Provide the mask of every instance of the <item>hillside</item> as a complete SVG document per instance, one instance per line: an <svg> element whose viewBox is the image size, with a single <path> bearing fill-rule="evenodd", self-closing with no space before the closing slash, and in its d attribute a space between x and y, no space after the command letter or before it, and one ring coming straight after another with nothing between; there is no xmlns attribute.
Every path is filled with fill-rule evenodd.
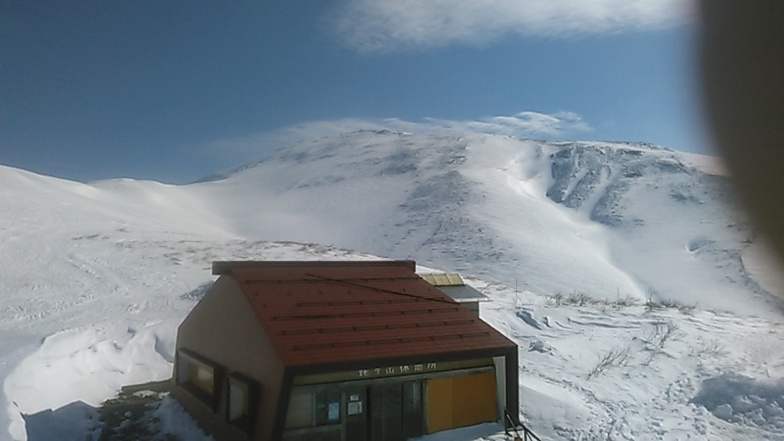
<svg viewBox="0 0 784 441"><path fill-rule="evenodd" d="M621 297L674 299L711 308L754 313L767 308L769 282L760 280L743 260L757 258L753 231L737 210L726 205L731 198L726 177L701 171L690 156L644 144L608 143L543 142L477 134L460 136L411 134L369 131L324 138L287 148L261 162L230 173L220 180L192 186L192 192L213 203L213 212L231 220L228 229L238 236L323 243L395 258L414 258L424 264L454 269L543 294L581 292L600 299ZM554 276L558 271L569 271L570 278ZM694 279L699 279L699 292L695 292Z"/></svg>
<svg viewBox="0 0 784 441"><path fill-rule="evenodd" d="M418 135L381 131L364 131L309 141L280 151L261 161L190 185L178 186L124 179L85 184L51 178L0 166L0 380L3 384L0 439L46 439L46 433L58 433L62 439L80 439L97 429L87 416L123 384L163 379L170 375L175 329L212 280L210 262L220 259L323 259L410 258L427 267L460 271L494 301L484 307L483 318L520 344L522 414L545 439L591 439L782 438L784 361L781 307L773 296L781 286L756 234L736 209L725 203L731 199L726 178L704 165L706 160L644 144L546 142L485 135ZM462 434L460 439L499 439L496 426Z"/></svg>

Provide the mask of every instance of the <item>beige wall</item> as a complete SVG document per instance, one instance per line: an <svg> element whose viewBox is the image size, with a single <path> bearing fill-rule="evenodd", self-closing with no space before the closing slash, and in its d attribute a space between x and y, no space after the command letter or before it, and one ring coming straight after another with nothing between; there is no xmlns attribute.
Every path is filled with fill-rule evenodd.
<svg viewBox="0 0 784 441"><path fill-rule="evenodd" d="M260 384L259 410L252 439L265 441L272 439L273 422L276 415L284 369L254 313L233 277L224 274L215 283L178 328L177 348L185 348L222 366L226 374L235 372L255 380ZM187 391L175 386L172 392L203 427L212 433L218 441L247 440L243 433L225 423L226 402L225 381L221 384L220 399L217 413L213 413L206 405L192 397Z"/></svg>

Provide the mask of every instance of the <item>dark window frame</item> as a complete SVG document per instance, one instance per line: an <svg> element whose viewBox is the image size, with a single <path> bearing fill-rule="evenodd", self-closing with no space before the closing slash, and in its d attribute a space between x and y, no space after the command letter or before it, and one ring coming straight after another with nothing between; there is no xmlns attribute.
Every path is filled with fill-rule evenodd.
<svg viewBox="0 0 784 441"><path fill-rule="evenodd" d="M247 435L251 435L255 423L255 419L258 412L258 406L260 399L260 387L258 382L250 378L238 373L231 373L226 376L226 384L224 393L226 401L225 412L225 419L226 423L240 430ZM244 389L247 396L247 406L245 414L239 418L235 419L231 419L232 403L232 398L231 396L233 384L238 386Z"/></svg>
<svg viewBox="0 0 784 441"><path fill-rule="evenodd" d="M206 358L190 350L183 348L177 349L176 360L176 384L181 387L198 400L210 408L213 412L217 412L223 376L223 369L221 365ZM209 393L196 385L190 378L182 378L183 372L190 373L189 365L194 365L198 368L205 368L210 370L212 374L212 393Z"/></svg>

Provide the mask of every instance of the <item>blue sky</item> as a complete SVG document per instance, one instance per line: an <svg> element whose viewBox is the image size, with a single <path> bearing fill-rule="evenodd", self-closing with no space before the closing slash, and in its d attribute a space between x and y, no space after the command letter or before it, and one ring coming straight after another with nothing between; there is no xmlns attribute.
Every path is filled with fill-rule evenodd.
<svg viewBox="0 0 784 441"><path fill-rule="evenodd" d="M686 151L709 153L700 120L693 61L695 24L690 0L343 0L249 1L221 2L194 0L76 1L5 0L0 7L0 163L41 173L83 181L125 176L181 183L263 157L266 153L305 138L367 127L387 127L406 131L475 130L526 137L560 139L644 141Z"/></svg>

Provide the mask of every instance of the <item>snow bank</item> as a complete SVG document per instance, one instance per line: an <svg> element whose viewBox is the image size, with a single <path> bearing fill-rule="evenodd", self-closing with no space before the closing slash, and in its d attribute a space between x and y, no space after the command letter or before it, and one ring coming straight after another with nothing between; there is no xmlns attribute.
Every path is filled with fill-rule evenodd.
<svg viewBox="0 0 784 441"><path fill-rule="evenodd" d="M24 424L32 419L39 421L58 421L64 418L68 419L75 414L90 414L84 409L98 406L107 399L114 396L123 385L163 380L171 377L173 340L177 323L172 320L131 328L113 324L63 331L46 338L35 353L24 359L7 378L4 384L4 392L11 403L8 410L12 417L10 431L13 439L24 440L32 431ZM57 418L42 418L48 412L57 412ZM84 418L77 418L75 422L84 421Z"/></svg>
<svg viewBox="0 0 784 441"><path fill-rule="evenodd" d="M193 419L175 399L168 395L162 399L157 407L152 410L150 428L156 433L173 435L182 440L193 441L213 441L213 438L207 435L198 427Z"/></svg>
<svg viewBox="0 0 784 441"><path fill-rule="evenodd" d="M784 379L766 382L735 373L725 373L713 378L706 379L702 383L699 394L693 399L694 403L705 407L716 417L728 422L756 426L767 431L784 433Z"/></svg>
<svg viewBox="0 0 784 441"><path fill-rule="evenodd" d="M30 441L97 441L101 431L98 410L78 400L56 410L48 409L29 415L23 415L26 434L21 434L27 438L19 438L19 434L14 435L14 439L26 439Z"/></svg>

